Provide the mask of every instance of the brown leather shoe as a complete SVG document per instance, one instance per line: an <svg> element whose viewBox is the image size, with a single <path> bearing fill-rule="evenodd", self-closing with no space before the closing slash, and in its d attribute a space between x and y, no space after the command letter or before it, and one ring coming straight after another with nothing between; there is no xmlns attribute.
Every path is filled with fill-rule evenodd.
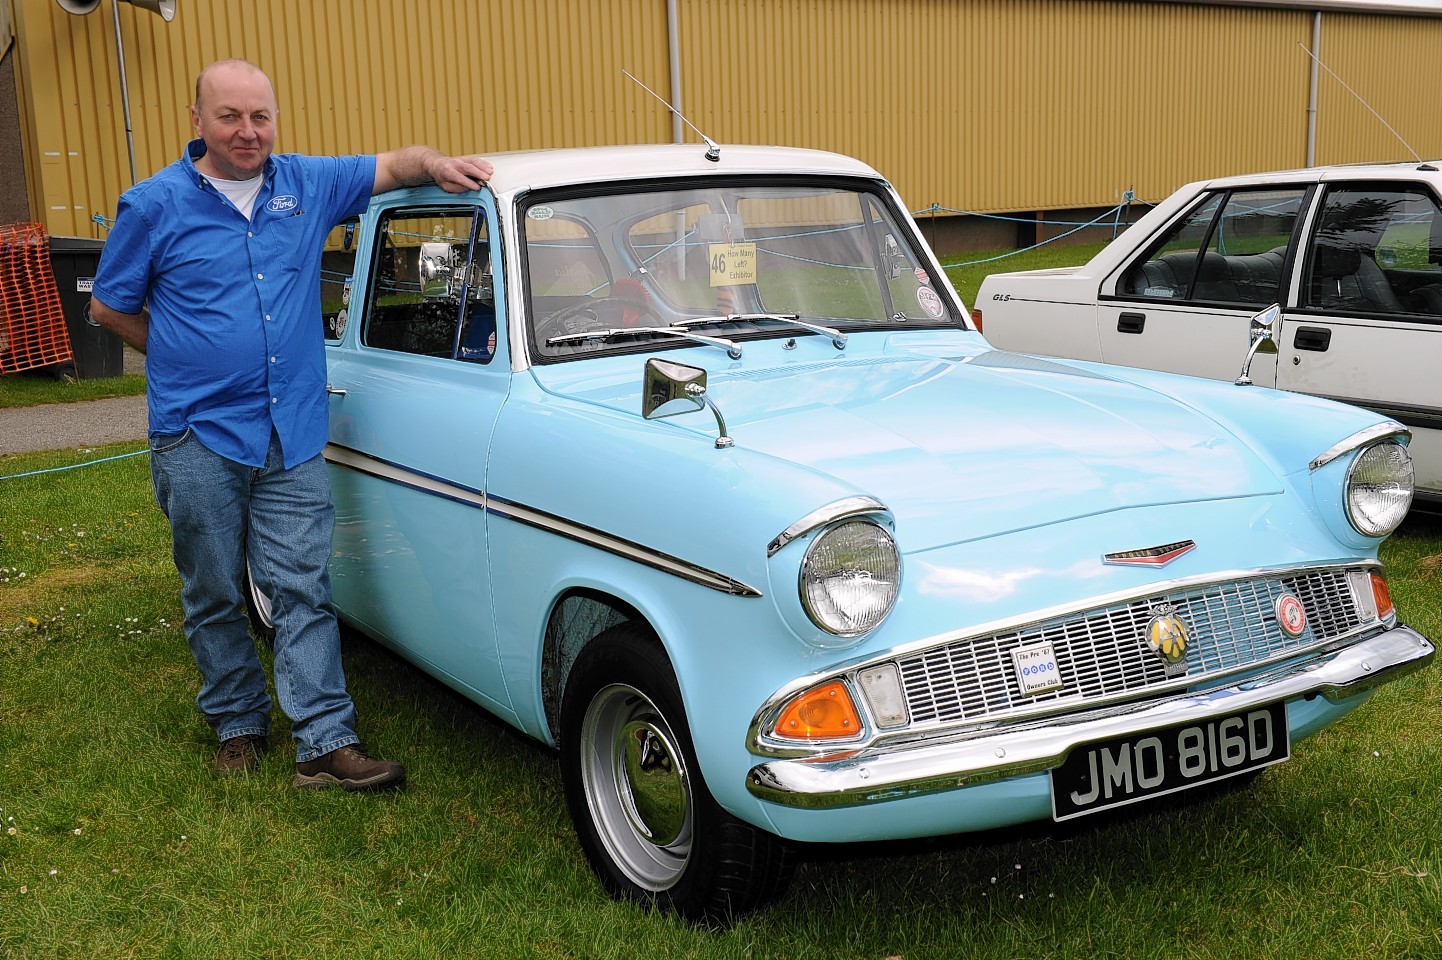
<svg viewBox="0 0 1442 960"><path fill-rule="evenodd" d="M257 735L242 735L222 742L213 764L215 772L222 777L253 772L259 769L262 757L267 747L267 741L265 737Z"/></svg>
<svg viewBox="0 0 1442 960"><path fill-rule="evenodd" d="M297 763L294 785L299 788L317 789L338 786L349 792L394 788L404 784L406 775L404 766L400 762L381 760L369 755L364 744L359 743L340 748L310 761Z"/></svg>

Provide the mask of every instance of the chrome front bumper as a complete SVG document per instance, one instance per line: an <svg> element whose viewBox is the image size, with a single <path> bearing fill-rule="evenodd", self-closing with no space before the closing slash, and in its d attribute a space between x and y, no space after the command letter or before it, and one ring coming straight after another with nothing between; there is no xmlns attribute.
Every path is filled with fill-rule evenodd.
<svg viewBox="0 0 1442 960"><path fill-rule="evenodd" d="M889 801L1047 770L1060 764L1071 750L1080 745L1244 711L1260 704L1321 696L1333 701L1345 700L1426 666L1435 656L1434 644L1412 629L1402 625L1328 655L1206 691L991 730L938 740L884 745L844 754L763 762L749 770L747 789L760 799L790 807L835 808Z"/></svg>

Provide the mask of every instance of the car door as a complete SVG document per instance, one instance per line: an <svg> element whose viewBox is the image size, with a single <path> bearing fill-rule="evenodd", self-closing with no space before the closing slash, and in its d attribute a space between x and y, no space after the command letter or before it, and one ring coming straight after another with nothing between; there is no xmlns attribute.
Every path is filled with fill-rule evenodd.
<svg viewBox="0 0 1442 960"><path fill-rule="evenodd" d="M1283 302L1294 234L1309 193L1306 184L1209 191L1200 196L1148 246L1104 280L1098 303L1099 337L1103 361L1225 380L1236 378L1250 343L1250 317L1272 303ZM1254 383L1271 385L1275 380L1275 357L1260 354L1250 368Z"/></svg>
<svg viewBox="0 0 1442 960"><path fill-rule="evenodd" d="M1280 345L1277 386L1365 406L1398 420L1414 430L1412 448L1420 495L1442 496L1442 388L1437 380L1442 361L1442 206L1426 182L1353 182L1327 183L1307 231L1296 308L1287 312Z"/></svg>
<svg viewBox="0 0 1442 960"><path fill-rule="evenodd" d="M485 489L489 438L510 383L503 324L494 205L488 193L479 204L446 199L377 203L366 216L373 226L360 253L362 264L348 293L341 340L328 348L331 433L327 454L337 515L336 543L331 569L335 602L342 615L482 700L502 716L509 716L509 701L499 672L486 545Z"/></svg>

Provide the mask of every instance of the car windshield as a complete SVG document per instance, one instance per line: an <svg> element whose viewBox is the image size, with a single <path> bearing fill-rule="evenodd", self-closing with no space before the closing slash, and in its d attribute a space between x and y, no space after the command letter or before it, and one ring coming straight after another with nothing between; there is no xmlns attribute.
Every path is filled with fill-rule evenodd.
<svg viewBox="0 0 1442 960"><path fill-rule="evenodd" d="M700 187L531 197L523 209L527 288L532 344L539 359L556 359L607 350L649 350L707 342L704 337L734 342L761 337L794 336L880 324L914 326L958 323L945 299L939 295L906 230L900 229L885 193L857 181L715 181Z"/></svg>

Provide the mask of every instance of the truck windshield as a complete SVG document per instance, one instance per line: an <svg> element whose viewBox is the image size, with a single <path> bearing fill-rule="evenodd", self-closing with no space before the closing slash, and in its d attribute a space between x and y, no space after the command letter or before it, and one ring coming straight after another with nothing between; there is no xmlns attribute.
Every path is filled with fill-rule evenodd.
<svg viewBox="0 0 1442 960"><path fill-rule="evenodd" d="M527 291L533 348L542 359L606 349L634 349L646 338L573 336L592 331L688 324L694 331L696 318L713 317L726 324L726 337L794 336L808 331L770 322L744 323L746 315L788 315L833 327L884 324L915 326L958 323L945 299L939 295L906 230L900 229L888 195L848 181L784 183L771 178L764 182L733 181L691 187L532 198L523 209ZM669 347L687 345L682 338L656 338ZM645 342L641 349L663 346Z"/></svg>

